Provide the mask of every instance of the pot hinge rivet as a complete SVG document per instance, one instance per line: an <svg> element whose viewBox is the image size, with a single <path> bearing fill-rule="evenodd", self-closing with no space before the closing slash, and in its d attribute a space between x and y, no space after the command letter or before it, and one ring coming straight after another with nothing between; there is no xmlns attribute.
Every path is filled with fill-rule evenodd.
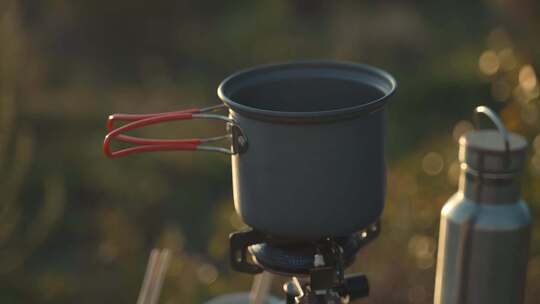
<svg viewBox="0 0 540 304"><path fill-rule="evenodd" d="M241 153L246 152L246 151L248 147L248 141L246 137L243 132L238 125L232 124L231 127L231 131L232 135L233 145L235 153Z"/></svg>
<svg viewBox="0 0 540 304"><path fill-rule="evenodd" d="M243 136L239 136L237 140L238 140L238 142L241 147L245 146L246 141L244 137Z"/></svg>

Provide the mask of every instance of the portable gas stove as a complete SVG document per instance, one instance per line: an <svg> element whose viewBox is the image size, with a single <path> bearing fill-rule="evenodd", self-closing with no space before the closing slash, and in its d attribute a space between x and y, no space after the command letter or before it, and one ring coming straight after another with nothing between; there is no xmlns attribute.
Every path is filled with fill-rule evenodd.
<svg viewBox="0 0 540 304"><path fill-rule="evenodd" d="M359 250L372 240L377 237L380 232L380 222L376 223L357 233L344 237L331 237L311 242L299 241L271 236L250 228L230 234L230 262L233 269L240 272L251 274L258 274L264 271L284 276L293 278L283 286L287 304L349 303L349 301L365 297L369 294L369 287L367 277L361 273L345 275L345 269L353 263Z"/></svg>

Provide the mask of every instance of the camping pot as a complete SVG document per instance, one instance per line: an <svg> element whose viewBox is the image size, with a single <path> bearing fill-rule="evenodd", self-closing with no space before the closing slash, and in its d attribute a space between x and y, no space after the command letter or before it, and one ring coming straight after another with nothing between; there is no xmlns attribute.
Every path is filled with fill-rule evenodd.
<svg viewBox="0 0 540 304"><path fill-rule="evenodd" d="M219 86L218 94L224 105L175 112L142 115L116 114L109 116L109 134L105 137L104 150L109 157L118 157L134 153L169 150L205 150L231 154L234 201L236 210L246 224L257 230L274 236L305 240L314 240L329 236L343 236L365 228L376 221L382 213L385 195L385 164L384 149L385 115L384 106L396 87L396 81L386 72L370 66L346 62L324 61L302 61L261 66L238 72L226 78ZM227 135L213 138L181 140L142 139L121 134L137 128L166 121L188 119L211 119L224 121L227 126ZM110 144L113 139L137 145L123 150L111 151ZM230 148L211 146L207 143L223 139L230 140ZM228 117L211 113L223 107L228 108ZM114 130L114 123L117 119L130 122Z"/></svg>

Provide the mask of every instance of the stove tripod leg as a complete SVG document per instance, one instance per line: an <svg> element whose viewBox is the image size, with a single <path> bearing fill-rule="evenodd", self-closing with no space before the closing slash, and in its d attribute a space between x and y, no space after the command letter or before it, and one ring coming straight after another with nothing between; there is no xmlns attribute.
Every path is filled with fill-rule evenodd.
<svg viewBox="0 0 540 304"><path fill-rule="evenodd" d="M265 304L269 296L270 290L271 285L274 277L274 275L270 273L265 271L255 276L250 294L250 304Z"/></svg>

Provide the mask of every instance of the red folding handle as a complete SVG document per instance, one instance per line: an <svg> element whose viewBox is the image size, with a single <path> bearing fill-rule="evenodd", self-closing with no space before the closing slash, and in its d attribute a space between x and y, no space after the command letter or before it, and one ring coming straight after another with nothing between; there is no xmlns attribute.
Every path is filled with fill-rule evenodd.
<svg viewBox="0 0 540 304"><path fill-rule="evenodd" d="M166 115L170 114L179 113L191 113L193 114L201 112L201 109L193 108L194 109L189 109L181 111L172 112L168 112L148 114L115 114L109 115L107 122L107 128L109 132L113 131L114 127L114 121L121 121L130 122L140 120L147 118Z"/></svg>
<svg viewBox="0 0 540 304"><path fill-rule="evenodd" d="M185 111L137 115L131 114L114 114L109 116L107 123L107 128L109 132L104 138L103 147L104 154L110 158L121 157L137 153L161 151L197 150L198 146L202 143L202 139L171 140L169 139L147 139L129 136L122 134L145 126L171 121L180 120L189 120L193 118L193 114L200 113L201 109L190 109ZM116 151L112 151L110 146L113 139L124 142L133 144L138 146L131 147ZM114 121L128 121L130 122L114 130Z"/></svg>

